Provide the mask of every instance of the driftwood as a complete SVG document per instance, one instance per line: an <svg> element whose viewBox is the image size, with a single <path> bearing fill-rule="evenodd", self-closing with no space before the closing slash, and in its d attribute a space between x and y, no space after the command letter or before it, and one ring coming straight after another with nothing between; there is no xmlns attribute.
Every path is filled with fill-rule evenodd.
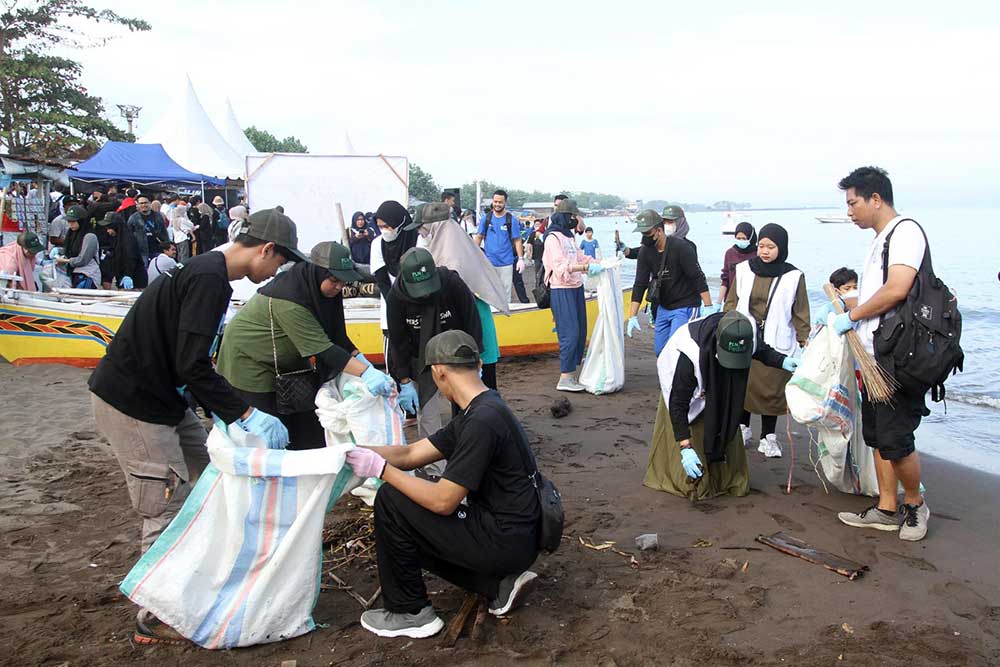
<svg viewBox="0 0 1000 667"><path fill-rule="evenodd" d="M453 648L465 625L469 616L479 601L479 596L474 593L467 593L457 614L448 625L445 632L440 641L439 646L443 648Z"/></svg>
<svg viewBox="0 0 1000 667"><path fill-rule="evenodd" d="M758 535L756 540L779 551L802 559L815 564L819 564L828 569L853 580L861 576L864 572L869 571L869 567L843 557L813 548L803 541L779 531L769 536Z"/></svg>
<svg viewBox="0 0 1000 667"><path fill-rule="evenodd" d="M487 601L485 597L480 595L478 598L478 605L473 627L470 634L470 638L476 642L482 642L484 638L483 633L483 626L487 617L488 607Z"/></svg>

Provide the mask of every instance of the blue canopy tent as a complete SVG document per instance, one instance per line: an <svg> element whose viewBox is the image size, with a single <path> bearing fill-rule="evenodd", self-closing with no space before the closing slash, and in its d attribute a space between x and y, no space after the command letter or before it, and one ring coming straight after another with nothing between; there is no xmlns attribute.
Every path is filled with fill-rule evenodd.
<svg viewBox="0 0 1000 667"><path fill-rule="evenodd" d="M203 190L206 185L225 186L225 180L189 171L185 169L172 160L160 144L138 144L122 142L107 142L94 156L76 165L76 172L70 177L75 181L91 182L108 181L122 181L146 185L200 185Z"/></svg>

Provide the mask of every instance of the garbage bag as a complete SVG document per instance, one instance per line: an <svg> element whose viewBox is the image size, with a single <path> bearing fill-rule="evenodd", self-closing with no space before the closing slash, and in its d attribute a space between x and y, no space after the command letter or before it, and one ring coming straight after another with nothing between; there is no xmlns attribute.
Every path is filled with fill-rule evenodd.
<svg viewBox="0 0 1000 667"><path fill-rule="evenodd" d="M596 276L597 284L598 316L593 328L589 346L580 373L579 380L588 392L599 395L617 392L623 387L625 378L624 361L624 306L620 282L620 260L610 259L601 261L606 270Z"/></svg>

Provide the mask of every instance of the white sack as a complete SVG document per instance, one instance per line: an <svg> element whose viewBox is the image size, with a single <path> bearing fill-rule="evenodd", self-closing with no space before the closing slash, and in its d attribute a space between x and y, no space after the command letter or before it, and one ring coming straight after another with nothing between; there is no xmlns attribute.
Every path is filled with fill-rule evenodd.
<svg viewBox="0 0 1000 667"><path fill-rule="evenodd" d="M593 328L589 346L583 363L579 378L580 383L591 393L600 395L618 391L623 387L625 378L624 361L624 307L620 282L620 260L608 259L601 262L606 270L597 276L598 316Z"/></svg>

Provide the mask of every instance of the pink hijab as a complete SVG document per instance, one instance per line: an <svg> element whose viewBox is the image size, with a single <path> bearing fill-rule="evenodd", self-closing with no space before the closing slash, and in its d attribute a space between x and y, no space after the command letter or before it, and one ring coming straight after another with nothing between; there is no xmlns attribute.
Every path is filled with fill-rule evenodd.
<svg viewBox="0 0 1000 667"><path fill-rule="evenodd" d="M25 256L22 247L15 241L0 248L0 273L19 275L23 279L20 283L11 280L11 287L27 291L36 291L34 276L34 260Z"/></svg>

